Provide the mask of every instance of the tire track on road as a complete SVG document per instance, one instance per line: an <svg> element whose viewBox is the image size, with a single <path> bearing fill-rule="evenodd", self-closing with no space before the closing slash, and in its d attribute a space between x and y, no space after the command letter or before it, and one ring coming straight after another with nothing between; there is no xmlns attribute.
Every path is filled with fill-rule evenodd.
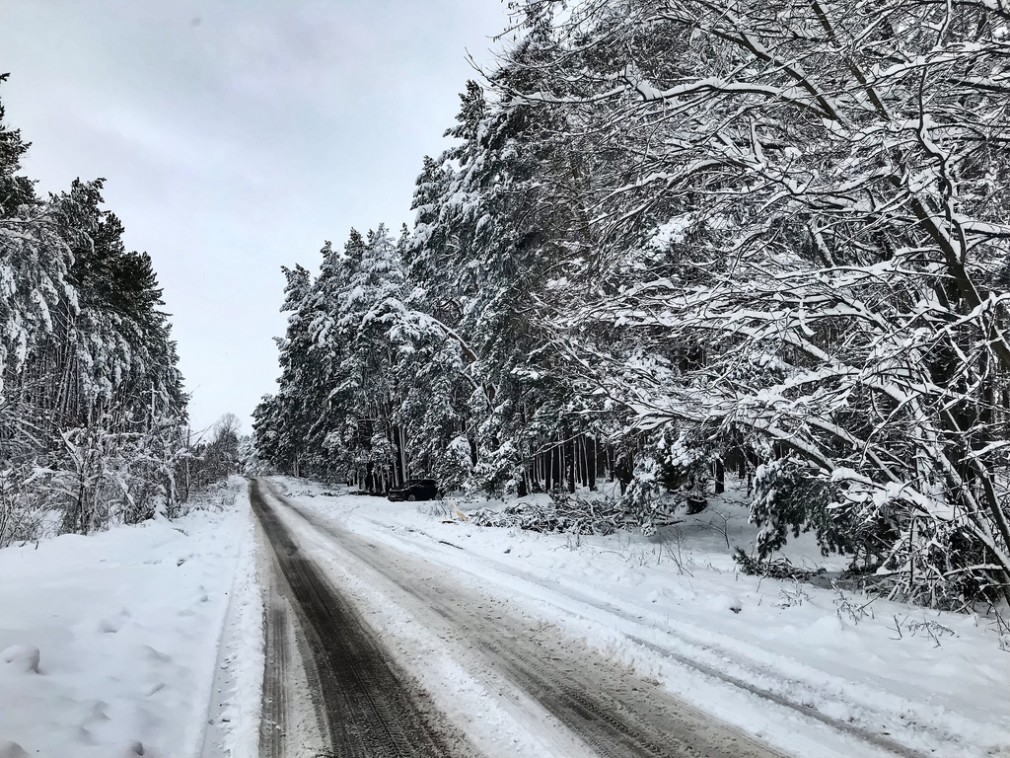
<svg viewBox="0 0 1010 758"><path fill-rule="evenodd" d="M262 721L260 727L260 753L263 758L282 758L286 755L287 705L286 697L289 644L287 637L287 611L277 598L271 598L265 613L266 651L263 691Z"/></svg>
<svg viewBox="0 0 1010 758"><path fill-rule="evenodd" d="M259 481L250 486L250 498L254 511L269 539L279 568L291 592L291 601L297 612L299 630L311 655L318 685L317 696L322 702L329 746L316 754L356 758L453 758L471 753L457 748L460 739L447 737L432 723L435 719L418 703L419 693L408 685L404 676L394 669L388 655L351 605L330 586L312 562L302 555L292 537L262 496ZM280 755L275 742L267 741L263 755L272 758ZM268 623L283 623L284 619L275 619L268 613ZM283 677L283 672L275 671L267 679Z"/></svg>
<svg viewBox="0 0 1010 758"><path fill-rule="evenodd" d="M410 608L435 626L448 624L486 657L495 669L517 685L559 721L594 749L597 755L612 758L765 758L782 755L660 690L654 683L643 681L622 667L585 648L575 650L567 639L501 613L495 605L424 571L419 565L397 566L416 562L365 541L285 499L271 488L270 495L358 560L415 600Z"/></svg>

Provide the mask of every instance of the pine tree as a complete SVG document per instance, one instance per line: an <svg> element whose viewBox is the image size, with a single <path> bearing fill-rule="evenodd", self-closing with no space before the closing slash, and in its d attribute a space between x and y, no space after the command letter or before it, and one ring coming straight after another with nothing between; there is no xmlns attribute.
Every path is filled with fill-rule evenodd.
<svg viewBox="0 0 1010 758"><path fill-rule="evenodd" d="M134 521L149 517L159 508L171 516L177 505L176 466L187 405L167 316L159 311L161 294L149 256L125 251L122 241L123 225L115 215L102 208L102 181L74 182L69 191L42 201L35 197L31 181L17 174L27 145L16 131L0 125L0 546L32 535L41 509L63 510L62 529L85 533L113 521Z"/></svg>

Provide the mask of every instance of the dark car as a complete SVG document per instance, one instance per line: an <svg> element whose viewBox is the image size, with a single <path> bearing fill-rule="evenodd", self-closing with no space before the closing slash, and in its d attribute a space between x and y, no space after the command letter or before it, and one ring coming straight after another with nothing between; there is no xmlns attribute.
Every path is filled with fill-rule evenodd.
<svg viewBox="0 0 1010 758"><path fill-rule="evenodd" d="M437 499L439 495L437 484L433 479L408 479L402 487L392 488L388 491L387 496L390 501L409 501L430 500Z"/></svg>

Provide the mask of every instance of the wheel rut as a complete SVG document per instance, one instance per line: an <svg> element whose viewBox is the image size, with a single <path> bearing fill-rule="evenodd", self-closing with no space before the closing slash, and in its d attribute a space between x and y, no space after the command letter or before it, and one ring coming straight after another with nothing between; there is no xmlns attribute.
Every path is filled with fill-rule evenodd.
<svg viewBox="0 0 1010 758"><path fill-rule="evenodd" d="M290 593L290 600L297 616L297 629L311 662L315 683L313 697L323 718L327 745L312 755L357 758L452 758L470 753L455 749L459 739L448 737L436 726L434 717L420 702L424 697L391 662L389 655L349 602L330 586L315 565L303 556L286 528L263 498L258 481L249 488L252 507L272 546L277 566ZM292 755L293 748L284 741L279 722L283 719L285 667L290 648L283 636L287 624L279 608L267 608L268 664L265 680L264 725L261 734L261 757L274 758Z"/></svg>
<svg viewBox="0 0 1010 758"><path fill-rule="evenodd" d="M271 598L272 602L265 610L265 625L266 635L262 717L260 728L260 751L262 758L284 758L287 751L286 745L288 645L287 632L288 622L286 609L275 598Z"/></svg>
<svg viewBox="0 0 1010 758"><path fill-rule="evenodd" d="M366 541L287 501L271 488L270 495L332 540L342 549L404 593L405 599L426 624L449 629L466 639L470 648L484 656L498 672L521 689L587 745L594 755L615 758L765 758L782 755L744 734L714 720L683 701L667 695L653 683L639 679L632 672L590 650L582 649L551 629L508 616L502 607L425 569L422 563Z"/></svg>

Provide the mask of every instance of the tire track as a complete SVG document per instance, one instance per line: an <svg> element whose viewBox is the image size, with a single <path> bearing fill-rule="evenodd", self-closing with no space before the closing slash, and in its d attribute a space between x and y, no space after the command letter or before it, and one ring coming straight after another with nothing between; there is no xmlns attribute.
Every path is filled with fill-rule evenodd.
<svg viewBox="0 0 1010 758"><path fill-rule="evenodd" d="M496 670L518 686L601 756L612 758L766 758L780 754L718 721L658 689L655 684L641 681L628 670L587 649L575 650L563 636L502 614L494 604L428 573L421 565L339 529L314 514L290 503L271 488L271 496L338 544L341 548L412 598L411 609L433 626L448 626L484 655Z"/></svg>
<svg viewBox="0 0 1010 758"><path fill-rule="evenodd" d="M265 610L266 650L263 692L262 718L260 728L260 753L263 758L284 758L286 751L287 711L287 700L286 695L288 662L287 611L275 596Z"/></svg>
<svg viewBox="0 0 1010 758"><path fill-rule="evenodd" d="M250 499L254 510L272 545L278 567L291 592L291 601L297 612L300 630L311 656L318 692L314 693L321 702L329 746L317 755L356 758L442 758L464 754L455 750L455 744L436 728L434 715L426 712L405 680L390 664L388 655L349 603L329 586L312 562L304 558L287 530L264 500L257 481L250 487ZM284 755L284 747L276 748L276 740L267 740L263 756L274 758ZM285 677L283 669L272 668L267 677L283 684ZM275 629L284 629L283 619L269 615L268 620ZM282 642L275 630L270 649L275 654Z"/></svg>

